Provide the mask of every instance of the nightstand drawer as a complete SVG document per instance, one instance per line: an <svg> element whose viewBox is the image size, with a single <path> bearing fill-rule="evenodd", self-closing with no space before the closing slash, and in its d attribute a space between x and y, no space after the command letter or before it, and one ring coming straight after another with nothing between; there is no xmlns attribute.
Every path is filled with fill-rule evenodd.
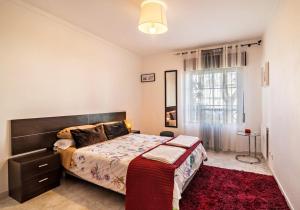
<svg viewBox="0 0 300 210"><path fill-rule="evenodd" d="M31 180L26 181L22 187L23 193L23 199L22 200L24 201L36 196L53 188L59 185L60 183L61 171L59 168L58 170L43 174L37 176L32 178Z"/></svg>
<svg viewBox="0 0 300 210"><path fill-rule="evenodd" d="M21 166L22 179L25 180L31 179L31 178L44 173L55 170L60 168L60 157L57 153L57 155L53 155L36 160L24 163Z"/></svg>

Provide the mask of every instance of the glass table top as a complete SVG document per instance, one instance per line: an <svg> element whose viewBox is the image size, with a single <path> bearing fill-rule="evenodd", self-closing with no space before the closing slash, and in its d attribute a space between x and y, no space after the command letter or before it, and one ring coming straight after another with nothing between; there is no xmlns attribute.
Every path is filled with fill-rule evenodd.
<svg viewBox="0 0 300 210"><path fill-rule="evenodd" d="M259 136L261 135L257 132L246 133L243 131L239 131L238 130L237 135L248 136Z"/></svg>

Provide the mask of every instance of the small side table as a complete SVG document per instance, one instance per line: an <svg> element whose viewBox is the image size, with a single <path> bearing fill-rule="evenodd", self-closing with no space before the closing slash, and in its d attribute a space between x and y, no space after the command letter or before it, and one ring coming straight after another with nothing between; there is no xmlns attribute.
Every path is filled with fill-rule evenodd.
<svg viewBox="0 0 300 210"><path fill-rule="evenodd" d="M39 195L51 189L60 185L61 171L61 164L60 157L59 153L55 153L52 151L41 151L9 159L8 162L9 186L9 195L13 198L21 203Z"/></svg>
<svg viewBox="0 0 300 210"><path fill-rule="evenodd" d="M253 132L255 133L246 133L242 131L238 131L240 132L237 132L237 135L243 136L247 136L248 137L249 145L249 153L247 154L240 155L236 155L236 160L238 160L238 161L251 164L259 163L262 161L257 157L256 146L256 142L257 144L256 140L259 135L260 137L260 134ZM255 149L254 156L251 156L251 137L254 137ZM254 161L241 160L240 157L250 157L254 159Z"/></svg>

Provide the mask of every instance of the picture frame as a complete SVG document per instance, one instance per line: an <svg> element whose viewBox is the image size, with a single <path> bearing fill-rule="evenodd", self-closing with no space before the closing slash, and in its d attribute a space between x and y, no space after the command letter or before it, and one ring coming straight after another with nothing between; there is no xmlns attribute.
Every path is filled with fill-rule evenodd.
<svg viewBox="0 0 300 210"><path fill-rule="evenodd" d="M262 86L265 87L269 86L269 62L266 62L264 66L262 68Z"/></svg>
<svg viewBox="0 0 300 210"><path fill-rule="evenodd" d="M147 74L141 74L141 82L154 82L155 80L155 73L151 73Z"/></svg>

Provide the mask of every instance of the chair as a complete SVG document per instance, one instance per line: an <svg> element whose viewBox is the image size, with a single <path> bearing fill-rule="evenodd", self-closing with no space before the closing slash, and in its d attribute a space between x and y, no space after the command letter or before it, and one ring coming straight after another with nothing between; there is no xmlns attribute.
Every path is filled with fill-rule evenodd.
<svg viewBox="0 0 300 210"><path fill-rule="evenodd" d="M168 131L162 131L161 133L160 131L160 136L170 137L174 137L174 132Z"/></svg>

